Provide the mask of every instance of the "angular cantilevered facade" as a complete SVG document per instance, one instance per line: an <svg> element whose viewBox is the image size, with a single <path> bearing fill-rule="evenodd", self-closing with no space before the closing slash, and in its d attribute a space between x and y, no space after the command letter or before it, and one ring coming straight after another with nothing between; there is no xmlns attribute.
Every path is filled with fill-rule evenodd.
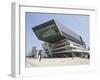
<svg viewBox="0 0 100 80"><path fill-rule="evenodd" d="M49 21L44 23L36 26L32 28L32 29L38 38L38 39L43 41L46 42L42 45L45 51L47 51L47 49L45 48L49 47L48 50L49 52L46 54L50 57L60 57L73 56L73 52L75 57L75 53L80 54L84 55L82 54L84 54L88 56L89 56L88 49L87 51L85 43L82 38L82 37L69 29L60 23L56 20L51 20Z"/></svg>

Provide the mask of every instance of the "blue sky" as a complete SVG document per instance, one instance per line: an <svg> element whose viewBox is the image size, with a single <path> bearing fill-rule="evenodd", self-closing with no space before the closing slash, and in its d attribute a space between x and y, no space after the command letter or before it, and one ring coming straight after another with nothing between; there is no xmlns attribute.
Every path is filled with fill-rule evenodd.
<svg viewBox="0 0 100 80"><path fill-rule="evenodd" d="M85 15L77 15L65 14L67 15L63 14L53 14L41 13L37 13L27 12L25 16L25 26L26 24L25 28L26 34L27 38L26 36L27 46L27 54L30 50L31 52L32 47L35 46L36 46L37 49L42 49L41 43L43 42L39 40L38 39L32 30L32 27L36 27L35 26L50 20L53 19L55 19L70 29L81 36L82 36L82 37L88 47L90 45L90 41L89 37L90 39L89 24L89 16Z"/></svg>

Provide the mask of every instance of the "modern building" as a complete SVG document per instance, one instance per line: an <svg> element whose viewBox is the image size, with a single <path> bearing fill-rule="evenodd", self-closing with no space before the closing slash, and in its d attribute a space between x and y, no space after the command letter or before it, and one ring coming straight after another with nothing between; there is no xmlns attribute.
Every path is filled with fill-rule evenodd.
<svg viewBox="0 0 100 80"><path fill-rule="evenodd" d="M28 57L32 57L37 58L38 57L37 50L35 46L33 46L30 52L27 52L29 53L25 56Z"/></svg>
<svg viewBox="0 0 100 80"><path fill-rule="evenodd" d="M82 57L88 57L89 59L89 52L86 47L86 45L81 36L72 31L57 21L55 20L51 20L49 21L34 27L32 29L35 33L39 40L41 40L45 42L46 43L42 44L43 47L49 58L50 56L51 58L53 57L57 58L55 57L75 57L73 56Z"/></svg>

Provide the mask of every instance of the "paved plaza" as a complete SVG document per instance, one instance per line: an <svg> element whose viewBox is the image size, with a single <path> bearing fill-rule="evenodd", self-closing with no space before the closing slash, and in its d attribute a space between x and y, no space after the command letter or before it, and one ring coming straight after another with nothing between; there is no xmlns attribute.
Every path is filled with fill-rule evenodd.
<svg viewBox="0 0 100 80"><path fill-rule="evenodd" d="M80 65L89 64L90 62L90 60L89 59L74 57L76 58L71 59L73 58L45 58L40 60L42 61L39 61L39 59L30 58L26 58L26 67L38 67L51 66L60 66L73 65Z"/></svg>

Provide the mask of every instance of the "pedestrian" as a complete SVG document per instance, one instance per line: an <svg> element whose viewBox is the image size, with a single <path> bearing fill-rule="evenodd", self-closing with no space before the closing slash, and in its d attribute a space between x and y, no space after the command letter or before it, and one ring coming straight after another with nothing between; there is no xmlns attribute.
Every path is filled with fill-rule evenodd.
<svg viewBox="0 0 100 80"><path fill-rule="evenodd" d="M39 50L38 57L39 55L39 61L41 61L41 56L42 50Z"/></svg>

